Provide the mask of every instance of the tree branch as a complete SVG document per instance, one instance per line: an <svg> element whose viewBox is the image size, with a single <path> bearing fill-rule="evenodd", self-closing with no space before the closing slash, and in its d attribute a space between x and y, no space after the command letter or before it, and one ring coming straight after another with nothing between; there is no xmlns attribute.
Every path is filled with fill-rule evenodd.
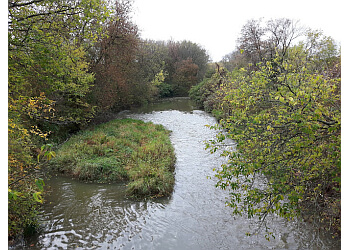
<svg viewBox="0 0 350 250"><path fill-rule="evenodd" d="M8 7L9 9L19 7L21 7L33 4L34 3L44 2L44 0L33 0L33 1L25 3L20 3L20 4L12 2L11 4L9 1Z"/></svg>

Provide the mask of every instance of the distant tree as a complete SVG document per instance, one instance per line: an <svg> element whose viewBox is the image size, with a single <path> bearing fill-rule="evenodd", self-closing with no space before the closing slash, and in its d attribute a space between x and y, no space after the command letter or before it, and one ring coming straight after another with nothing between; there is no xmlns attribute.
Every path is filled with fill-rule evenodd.
<svg viewBox="0 0 350 250"><path fill-rule="evenodd" d="M266 43L268 52L267 59L271 59L278 53L282 60L287 56L287 52L289 48L293 45L292 42L299 37L305 34L305 29L297 24L300 22L284 18L279 18L281 19L269 20L267 23L266 31L268 36Z"/></svg>
<svg viewBox="0 0 350 250"><path fill-rule="evenodd" d="M265 57L265 45L264 38L266 31L261 25L261 20L249 20L243 27L241 30L241 35L238 39L238 50L247 58L249 63L250 63L254 66L259 62L263 61Z"/></svg>
<svg viewBox="0 0 350 250"><path fill-rule="evenodd" d="M165 41L160 41L146 40L140 42L137 54L137 73L138 71L140 81L144 81L146 85L147 84L151 83L150 88L152 90L150 94L156 97L167 97L172 95L172 86L166 81L169 75L166 69L168 68L165 62L169 62L169 54L168 47Z"/></svg>
<svg viewBox="0 0 350 250"><path fill-rule="evenodd" d="M136 54L139 41L138 38L138 30L136 25L132 23L130 15L130 1L115 2L115 13L111 17L107 26L107 36L102 39L96 46L95 50L94 59L91 69L95 74L96 79L91 94L93 103L101 110L106 110L114 107L119 109L125 107L131 104L131 100L129 97L132 91L131 86L135 69L134 63L136 59Z"/></svg>
<svg viewBox="0 0 350 250"><path fill-rule="evenodd" d="M179 42L170 41L167 43L169 55L168 60L166 63L166 70L169 74L168 78L165 80L173 86L175 95L188 95L183 91L188 91L191 87L187 84L192 84L192 86L200 82L203 78L207 70L207 65L209 58L205 50L198 45L189 41L185 41ZM185 72L184 67L186 66L191 67L187 71L189 72L185 74L190 74L189 71L193 73L195 68L193 64L198 66L195 79L192 75L191 81L186 84L177 82L180 78L184 82L183 73ZM189 79L188 76L184 78ZM190 87L183 87L187 85ZM182 73L178 72L181 71Z"/></svg>
<svg viewBox="0 0 350 250"><path fill-rule="evenodd" d="M192 62L198 66L199 67L198 74L198 81L202 80L207 70L207 65L209 58L209 57L205 49L204 49L199 45L190 41L185 41L181 42L178 46L179 46L179 54L181 59L183 60L192 59Z"/></svg>
<svg viewBox="0 0 350 250"><path fill-rule="evenodd" d="M244 54L239 52L241 51L236 50L224 56L220 62L224 65L223 66L229 71L233 71L231 70L242 68L247 66L247 59L242 55Z"/></svg>
<svg viewBox="0 0 350 250"><path fill-rule="evenodd" d="M173 76L173 87L174 95L179 96L187 96L190 89L190 88L198 83L198 76L199 66L194 63L193 63L192 59L186 59L188 60L183 60L175 64L175 73Z"/></svg>
<svg viewBox="0 0 350 250"><path fill-rule="evenodd" d="M294 41L299 37L305 34L305 29L299 26L297 22L284 18L279 19L269 20L264 26L262 19L256 20L249 20L243 27L241 31L241 35L238 39L238 45L237 50L244 56L245 60L250 66L253 69L257 69L257 64L272 60L277 54L282 62L287 55L288 49L292 46Z"/></svg>
<svg viewBox="0 0 350 250"><path fill-rule="evenodd" d="M301 43L303 47L307 53L307 59L314 62L313 66L315 71L324 74L333 74L334 77L340 77L340 68L335 68L335 66L340 64L340 50L335 42L332 38L328 36L324 36L322 31L317 31L308 30L307 35L306 41Z"/></svg>
<svg viewBox="0 0 350 250"><path fill-rule="evenodd" d="M143 78L147 81L152 81L157 74L161 71L165 71L165 65L168 60L169 54L167 45L165 41L144 40L140 42L137 55L137 63L138 67L141 72Z"/></svg>

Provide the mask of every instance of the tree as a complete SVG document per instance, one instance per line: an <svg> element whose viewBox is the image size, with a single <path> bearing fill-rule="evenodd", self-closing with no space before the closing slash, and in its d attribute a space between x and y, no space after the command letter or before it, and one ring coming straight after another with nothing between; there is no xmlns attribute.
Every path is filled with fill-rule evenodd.
<svg viewBox="0 0 350 250"><path fill-rule="evenodd" d="M95 74L96 78L91 96L93 102L101 111L113 108L127 107L131 102L130 98L132 77L135 68L134 66L134 62L138 45L138 31L137 26L132 23L130 19L130 10L131 6L129 1L115 2L115 13L110 19L107 29L107 36L98 43L95 50L94 61L91 68Z"/></svg>
<svg viewBox="0 0 350 250"><path fill-rule="evenodd" d="M146 40L140 43L136 61L137 61L137 72L139 72L141 78L148 82L152 82L156 79L157 75L163 72L164 78L162 84L157 85L157 89L159 97L168 97L174 95L188 95L187 92L191 86L198 83L204 77L207 67L208 56L205 50L198 45L189 41L176 42L172 41L167 42ZM195 69L194 65L197 65L198 69ZM189 67L186 69L183 67ZM193 77L189 77L190 74Z"/></svg>
<svg viewBox="0 0 350 250"><path fill-rule="evenodd" d="M13 239L17 235L23 233L26 227L36 227L36 203L44 201L41 196L44 184L37 176L37 170L39 165L36 161L37 157L42 162L42 156L53 157L55 153L50 150L52 146L46 140L51 131L65 125L75 125L85 123L93 113L93 107L87 102L86 97L90 90L94 77L90 71L87 56L88 48L104 35L102 25L109 16L108 5L103 1L78 0L78 1L21 0L8 2L8 107L9 111L8 122L8 177L9 239Z"/></svg>
<svg viewBox="0 0 350 250"><path fill-rule="evenodd" d="M227 70L231 72L232 71L235 69L238 69L246 67L246 65L248 65L247 59L244 57L243 53L239 53L241 52L236 50L224 56L221 61L220 61Z"/></svg>
<svg viewBox="0 0 350 250"><path fill-rule="evenodd" d="M173 84L174 94L178 96L183 96L188 95L188 92L192 86L196 85L198 82L198 74L199 68L196 64L192 62L192 59L188 59L179 62L175 64L175 73L173 76Z"/></svg>
<svg viewBox="0 0 350 250"><path fill-rule="evenodd" d="M287 55L288 49L292 46L294 41L299 37L305 34L305 29L299 26L297 22L290 19L280 18L281 19L269 20L264 27L262 23L262 19L256 20L253 19L248 21L243 27L241 31L241 36L237 39L238 44L237 51L241 52L248 63L250 63L253 70L257 69L257 64L272 60L277 54L282 62Z"/></svg>
<svg viewBox="0 0 350 250"><path fill-rule="evenodd" d="M262 62L265 57L265 45L263 40L264 34L265 36L266 30L260 26L261 20L249 20L243 27L241 31L241 35L238 39L238 50L245 55L249 62L254 66L259 62Z"/></svg>
<svg viewBox="0 0 350 250"><path fill-rule="evenodd" d="M206 105L213 114L220 118L220 132L215 140L208 141L207 147L214 153L220 146L226 146L225 138L233 139L234 144L233 148L224 150L222 155L228 158L228 162L216 170L217 187L230 190L230 200L226 204L232 207L234 214L259 219L259 228L264 224L268 230L268 216L277 215L290 220L300 215L310 222L315 222L319 229L319 223L335 237L340 235L341 144L340 59L340 52L332 39L317 32L309 32L307 39L294 46L291 42L298 32L288 32L293 29L289 22L282 22L281 26L270 23L269 29L280 35L272 36L268 40L258 39L248 41L260 41L248 43L251 54L242 54L248 59L257 61L256 65L234 70L226 74L216 74L202 84L199 89L193 87L192 96ZM269 46L254 46L254 44L274 44L275 54L267 53ZM266 237L270 238L271 232L267 231ZM259 61L259 54L266 56ZM255 31L260 29L251 24ZM277 32L282 26L286 29Z"/></svg>
<svg viewBox="0 0 350 250"><path fill-rule="evenodd" d="M299 27L298 22L293 20L284 18L279 18L281 19L270 20L267 22L267 26L266 30L269 35L267 39L268 52L269 54L268 58L270 59L274 57L277 51L282 60L287 56L287 52L289 48L293 45L292 42L297 38L305 34L305 30L303 27Z"/></svg>
<svg viewBox="0 0 350 250"><path fill-rule="evenodd" d="M221 108L225 113L225 118L221 122L222 127L227 130L227 134L220 134L211 149L215 150L225 137L233 139L236 144L235 151L226 151L222 154L229 157L229 162L217 171L218 182L217 186L230 189L231 200L228 204L233 208L233 213L239 215L246 214L248 218L257 217L263 224L268 215L273 214L289 219L299 215L307 215L308 220L320 222L329 225L325 228L339 233L340 229L340 150L341 115L340 108L340 79L314 73L312 61L303 60L303 65L298 62L300 54L295 57L291 56L294 50L290 50L289 58L281 64L281 58L277 56L256 71L224 82L220 87L225 94L221 101ZM278 73L273 69L277 66L284 70Z"/></svg>
<svg viewBox="0 0 350 250"><path fill-rule="evenodd" d="M169 54L168 60L165 69L169 75L166 81L172 85L174 89L174 95L188 95L187 91L188 91L191 86L179 89L180 85L184 86L184 85L192 84L192 86L200 82L203 78L207 69L208 56L205 50L198 45L194 43L188 41L184 41L180 42L169 41L167 45ZM184 79L181 74L185 72L184 68L187 64L187 66L191 67L187 69L186 77L188 81L189 80L188 76L189 72L195 73L194 72L193 64L197 65L198 68L196 74L196 82L193 77L185 84ZM180 78L181 83L177 82Z"/></svg>
<svg viewBox="0 0 350 250"><path fill-rule="evenodd" d="M336 69L335 66L340 64L340 50L337 46L335 42L332 38L328 36L324 36L322 31L316 31L308 30L307 35L306 41L301 44L306 52L307 54L308 60L313 61L313 70L322 74L335 74L334 77L340 77L340 68Z"/></svg>
<svg viewBox="0 0 350 250"><path fill-rule="evenodd" d="M179 48L179 56L182 60L186 60L191 59L193 63L197 65L198 67L198 81L202 80L207 70L207 65L209 58L209 57L205 49L204 49L199 45L190 41L185 40L178 44Z"/></svg>
<svg viewBox="0 0 350 250"><path fill-rule="evenodd" d="M169 53L167 44L163 41L147 40L140 42L139 49L137 55L137 72L139 72L139 78L148 83L152 82L151 87L156 87L154 94L155 95L161 98L171 96L173 90L171 85L166 81L169 75L166 69L167 67L166 62L169 62ZM160 75L162 79L159 81Z"/></svg>
<svg viewBox="0 0 350 250"><path fill-rule="evenodd" d="M56 117L60 117L60 120L51 120L52 123L72 123L84 123L93 111L84 98L88 92L94 79L92 74L88 72L88 64L86 60L87 53L83 42L87 41L92 44L98 37L103 35L103 31L100 26L108 16L105 3L98 1L82 1L23 1L9 2L9 95L16 100L20 96L38 96L42 91L51 100L56 102Z"/></svg>

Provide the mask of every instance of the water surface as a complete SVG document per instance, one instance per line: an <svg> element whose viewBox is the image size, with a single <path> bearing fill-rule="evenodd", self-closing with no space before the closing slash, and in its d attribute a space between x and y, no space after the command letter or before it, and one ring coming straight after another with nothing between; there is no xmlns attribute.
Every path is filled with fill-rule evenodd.
<svg viewBox="0 0 350 250"><path fill-rule="evenodd" d="M302 223L290 222L280 219L274 219L270 224L276 238L269 241L265 240L263 234L249 237L244 234L251 229L252 222L244 218L234 218L229 207L224 206L228 192L215 188L216 181L212 169L221 165L226 160L217 155L213 155L206 151L204 141L215 137L215 131L208 129L205 125L216 125L215 119L203 111L195 110L191 102L187 99L180 98L165 101L135 110L122 112L119 116L139 119L163 125L172 132L170 138L176 153L175 185L172 197L148 201L136 201L128 199L125 195L125 184L98 184L84 183L64 177L55 177L46 182L52 187L52 192L42 210L43 232L28 243L31 249L178 249L334 249L341 248L330 240L322 238L313 229Z"/></svg>

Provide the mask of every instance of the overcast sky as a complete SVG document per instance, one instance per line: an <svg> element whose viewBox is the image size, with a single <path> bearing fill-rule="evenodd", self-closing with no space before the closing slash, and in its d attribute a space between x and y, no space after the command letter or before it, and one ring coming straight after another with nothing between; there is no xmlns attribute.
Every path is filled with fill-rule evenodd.
<svg viewBox="0 0 350 250"><path fill-rule="evenodd" d="M262 17L266 20L284 17L296 20L300 20L300 24L313 29L319 29L323 30L325 35L333 37L336 41L341 42L342 31L348 32L347 24L344 25L345 19L344 14L350 15L344 11L349 8L345 5L346 1L336 0L328 1L320 0L316 1L312 0L295 0L291 1L273 0L250 0L246 1L226 0L134 0L134 22L139 28L141 33L141 37L156 40L167 40L172 39L176 41L189 40L198 44L205 48L213 61L220 61L223 56L233 51L236 46L236 40L240 33L242 26L251 18L257 19Z"/></svg>

